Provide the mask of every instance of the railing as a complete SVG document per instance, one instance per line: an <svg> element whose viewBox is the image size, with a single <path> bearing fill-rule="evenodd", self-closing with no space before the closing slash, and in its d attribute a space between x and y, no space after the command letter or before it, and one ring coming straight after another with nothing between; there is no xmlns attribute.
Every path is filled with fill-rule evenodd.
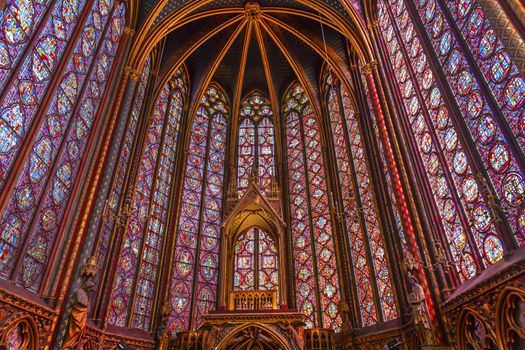
<svg viewBox="0 0 525 350"><path fill-rule="evenodd" d="M230 292L230 298L229 309L237 311L251 311L274 310L278 309L277 300L277 290L273 289L274 290L266 290L244 291L236 291Z"/></svg>

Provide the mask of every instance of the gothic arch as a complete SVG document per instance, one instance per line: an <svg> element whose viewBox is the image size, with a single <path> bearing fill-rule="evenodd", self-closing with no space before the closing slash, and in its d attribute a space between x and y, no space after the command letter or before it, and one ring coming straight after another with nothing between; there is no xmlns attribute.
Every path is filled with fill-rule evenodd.
<svg viewBox="0 0 525 350"><path fill-rule="evenodd" d="M230 331L229 334L214 348L220 350L247 350L251 349L250 341L258 341L257 337L261 338L261 342L268 345L269 347L263 349L271 349L294 350L283 336L271 327L263 324L243 324ZM272 341L276 347L275 347L268 341ZM251 339L248 337L253 337L256 339ZM236 341L238 344L234 345Z"/></svg>
<svg viewBox="0 0 525 350"><path fill-rule="evenodd" d="M296 108L291 109L288 111L282 111L282 121L283 125L286 125L286 119L290 113L295 112L299 115L302 115L302 111L306 109L308 105L312 108L312 112L317 122L317 127L319 128L319 132L321 143L324 147L331 141L327 140L325 129L326 129L325 123L322 122L325 115L323 112L322 108L316 108L316 101L312 101L310 97L311 95L308 88L304 86L301 80L294 80L289 84L281 98L281 106L285 106L290 97L292 90L297 87L301 87L308 98L308 101L304 103L303 108L300 110Z"/></svg>
<svg viewBox="0 0 525 350"><path fill-rule="evenodd" d="M258 227L271 236L278 252L279 286L286 286L285 243L285 223L269 201L262 193L256 184L252 182L247 189L243 196L235 205L224 220L222 225L220 262L222 278L222 284L219 289L219 301L221 306L226 307L228 295L233 285L233 268L227 267L233 267L234 251L236 240L243 233L254 227ZM287 289L282 287L279 290L279 300L281 304L286 304L287 300Z"/></svg>
<svg viewBox="0 0 525 350"><path fill-rule="evenodd" d="M502 349L519 349L525 347L525 290L517 286L507 286L501 293L498 299L495 314L495 324L498 348Z"/></svg>
<svg viewBox="0 0 525 350"><path fill-rule="evenodd" d="M496 350L496 338L494 332L489 323L483 316L476 311L470 308L465 308L459 315L457 325L456 338L457 345L459 350Z"/></svg>
<svg viewBox="0 0 525 350"><path fill-rule="evenodd" d="M39 346L39 336L35 322L29 315L16 313L7 318L4 322L4 326L0 330L0 349L9 349L13 344L10 342L15 341L19 342L19 349L37 349Z"/></svg>
<svg viewBox="0 0 525 350"><path fill-rule="evenodd" d="M216 89L223 100L224 104L226 108L222 113L224 117L227 121L229 127L231 120L231 104L230 99L223 88L217 81L211 81L206 84L202 86L198 95L198 99L191 95L191 90L189 90L188 97L189 102L187 106L185 106L185 123L188 127L185 129L185 133L180 136L187 153L187 149L189 146L189 140L191 136L192 132L192 126L197 112L201 104L201 100L205 93L211 88ZM230 129L227 133L231 132ZM187 160L185 158L184 162Z"/></svg>
<svg viewBox="0 0 525 350"><path fill-rule="evenodd" d="M310 11L277 7L266 7L258 10L256 16L262 18L253 24L249 18L252 14L240 7L214 8L196 13L203 6L209 4L211 0L200 0L181 7L153 27L149 26L162 7L155 8L138 35L128 61L129 65L140 71L149 53L161 40L174 31L198 20L224 14L233 15L230 19L211 29L176 59L168 59L170 67L164 76L159 79L158 86L162 87L173 71L177 69L190 55L216 35L228 28L237 26L234 30L231 38L216 58L205 78L201 81L193 100L198 101L202 95L213 74L233 43L242 31L249 30L262 31L268 34L269 40L273 41L291 66L300 82L306 90L315 113L319 115L321 111L321 104L315 91L314 87L317 82L311 81L293 54L282 40L281 33L276 32L269 25L276 26L281 30L293 36L320 56L327 60L337 76L351 92L350 73L343 61L346 59L335 54L333 49L324 49L319 37L314 38L273 16L273 14L282 14L298 18L302 18L317 22L334 30L350 41L352 46L357 48L357 54L363 64L373 59L372 44L367 36L362 19L349 4L343 3L351 18L351 23L341 15L324 4L308 0L297 1L312 10ZM191 106L189 114L195 113L195 106ZM273 104L276 99L271 95Z"/></svg>

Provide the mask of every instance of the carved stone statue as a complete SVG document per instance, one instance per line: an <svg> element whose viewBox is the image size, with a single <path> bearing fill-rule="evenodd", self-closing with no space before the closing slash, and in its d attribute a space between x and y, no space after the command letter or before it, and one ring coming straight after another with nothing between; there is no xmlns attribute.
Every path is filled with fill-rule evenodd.
<svg viewBox="0 0 525 350"><path fill-rule="evenodd" d="M422 341L426 345L434 345L436 342L433 332L425 298L425 294L423 288L415 276L408 272L408 279L411 286L411 291L408 296L408 300L411 306L411 311L415 327Z"/></svg>
<svg viewBox="0 0 525 350"><path fill-rule="evenodd" d="M161 311L161 323L158 329L159 346L159 350L168 350L170 338L169 337L169 328L168 324L170 315L172 310L169 300L166 300L163 305Z"/></svg>
<svg viewBox="0 0 525 350"><path fill-rule="evenodd" d="M349 314L350 312L350 308L348 304L345 300L341 300L338 306L338 309L342 319L341 330L343 333L347 333L352 331L352 326Z"/></svg>
<svg viewBox="0 0 525 350"><path fill-rule="evenodd" d="M304 345L304 340L295 327L294 328L290 322L283 322L279 324L279 325L284 332L285 332L288 338L294 342L301 349L303 349Z"/></svg>
<svg viewBox="0 0 525 350"><path fill-rule="evenodd" d="M70 312L68 332L67 331L66 337L62 345L62 349L75 349L80 343L85 330L88 317L88 313L90 305L89 292L95 285L95 284L91 278L86 278L83 284L75 292L72 306Z"/></svg>

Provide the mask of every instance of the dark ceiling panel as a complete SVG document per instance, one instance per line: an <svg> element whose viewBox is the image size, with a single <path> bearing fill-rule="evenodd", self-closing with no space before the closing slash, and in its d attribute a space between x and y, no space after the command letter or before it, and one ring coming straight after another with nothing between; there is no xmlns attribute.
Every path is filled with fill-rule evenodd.
<svg viewBox="0 0 525 350"><path fill-rule="evenodd" d="M271 16L283 23L292 27L296 30L304 34L308 37L316 42L322 49L324 52L323 33L327 44L327 47L336 52L338 56L342 58L346 57L345 48L345 38L337 31L326 25L321 26L320 23L304 17L292 16L285 14L272 14Z"/></svg>
<svg viewBox="0 0 525 350"><path fill-rule="evenodd" d="M354 22L353 21L352 17L350 15L346 10L339 0L317 0L315 1L320 1L326 5L327 5L333 9L350 23Z"/></svg>
<svg viewBox="0 0 525 350"><path fill-rule="evenodd" d="M324 45L321 27L318 21L303 17L280 13L270 14L284 24L301 33L316 44L322 50L319 54L305 42L278 25L266 21L277 35L307 79L309 87L314 90L314 99L319 99L319 79L324 60ZM168 35L165 44L165 49L159 76L164 76L178 59L201 38L236 15L229 14L205 18L189 24ZM197 92L195 88L202 82L213 61L230 37L238 24L234 24L205 43L187 59L186 63L192 84L192 97ZM261 27L263 39L266 47L270 70L277 97L281 100L288 86L297 78L290 64L265 30ZM236 87L246 27L221 61L212 79L220 83L232 101ZM242 88L242 97L256 88L269 95L269 89L262 57L254 31L248 53L247 63ZM324 25L323 28L329 53L340 63L345 62L346 39L334 29ZM259 0L260 7L285 7L311 11L308 7L293 0ZM245 0L216 0L198 10L202 11L220 7L244 7ZM189 1L170 0L160 15L166 16ZM344 8L335 0L319 0L330 6L337 12L344 12Z"/></svg>
<svg viewBox="0 0 525 350"><path fill-rule="evenodd" d="M159 0L142 0L144 1L140 1L140 7L138 17L138 22L139 26L145 21L147 17L150 13L153 8Z"/></svg>
<svg viewBox="0 0 525 350"><path fill-rule="evenodd" d="M189 75L192 82L192 92L191 94L192 98L196 98L195 95L198 87L202 82L206 73L226 42L232 35L234 28L227 30L219 38L209 41L204 44L193 54L190 57L187 61L187 66ZM230 53L238 50L239 45L242 45L242 35L240 35L241 40L240 42L238 37L230 49ZM231 69L235 69L235 64L233 60L228 66ZM223 84L227 81L218 81ZM225 57L227 59L229 55Z"/></svg>
<svg viewBox="0 0 525 350"><path fill-rule="evenodd" d="M245 30L237 39L228 52L219 66L214 76L214 80L221 84L232 101L233 95L238 75L242 53L242 48L244 41Z"/></svg>
<svg viewBox="0 0 525 350"><path fill-rule="evenodd" d="M270 25L271 28L278 37L281 42L292 56L293 61L298 62L311 86L317 94L318 90L317 87L318 77L323 63L323 59L305 43L294 36L285 31L281 28L274 25Z"/></svg>
<svg viewBox="0 0 525 350"><path fill-rule="evenodd" d="M269 95L264 66L260 52L259 46L254 33L251 40L247 63L245 71L245 77L241 96L243 97L253 90L257 89L260 90L266 94Z"/></svg>
<svg viewBox="0 0 525 350"><path fill-rule="evenodd" d="M216 16L212 18L206 18L191 23L169 34L166 39L161 66L159 73L161 77L178 61L180 57L194 46L195 46L199 39L218 26L232 18L235 15L225 15L221 16ZM228 28L223 29L223 32L217 33L211 40L217 43L226 42L227 38L239 24L239 22L232 25ZM209 46L210 52L210 57L214 55L217 48L216 46ZM224 31L228 34L225 36Z"/></svg>
<svg viewBox="0 0 525 350"><path fill-rule="evenodd" d="M287 60L277 46L273 42L267 34L268 33L263 32L263 37L266 44L267 54L271 69L271 73L276 92L280 102L285 91L288 87L293 81L297 80L295 75Z"/></svg>
<svg viewBox="0 0 525 350"><path fill-rule="evenodd" d="M180 8L185 4L196 0L169 0L162 10L161 11L155 20L153 24L153 26L157 24L165 18L170 14L174 12ZM159 0L154 0L157 1Z"/></svg>

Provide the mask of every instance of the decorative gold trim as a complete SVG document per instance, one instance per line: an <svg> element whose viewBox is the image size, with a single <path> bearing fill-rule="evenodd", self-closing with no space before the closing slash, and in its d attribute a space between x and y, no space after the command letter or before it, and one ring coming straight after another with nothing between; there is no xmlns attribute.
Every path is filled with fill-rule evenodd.
<svg viewBox="0 0 525 350"><path fill-rule="evenodd" d="M38 349L40 345L38 328L33 318L27 314L19 313L9 315L6 319L2 318L0 321L0 349L7 349L9 338L9 334L17 328L20 328L23 337L20 349ZM1 318L3 312L0 310L0 316Z"/></svg>
<svg viewBox="0 0 525 350"><path fill-rule="evenodd" d="M132 29L126 26L123 31L124 35L128 36L129 37L133 37L135 34L135 30Z"/></svg>
<svg viewBox="0 0 525 350"><path fill-rule="evenodd" d="M124 74L129 76L133 81L137 81L139 80L141 76L141 72L138 70L130 66L126 66L124 69Z"/></svg>
<svg viewBox="0 0 525 350"><path fill-rule="evenodd" d="M361 71L366 75L373 74L376 69L377 69L378 65L378 61L374 60L373 60L366 64L365 64L361 67Z"/></svg>
<svg viewBox="0 0 525 350"><path fill-rule="evenodd" d="M525 289L523 285L519 284L508 286L500 293L497 304L495 314L495 327L498 349L512 349L517 337L522 341L525 341L525 324L522 324L523 320L519 320L517 315L523 315L525 307Z"/></svg>

